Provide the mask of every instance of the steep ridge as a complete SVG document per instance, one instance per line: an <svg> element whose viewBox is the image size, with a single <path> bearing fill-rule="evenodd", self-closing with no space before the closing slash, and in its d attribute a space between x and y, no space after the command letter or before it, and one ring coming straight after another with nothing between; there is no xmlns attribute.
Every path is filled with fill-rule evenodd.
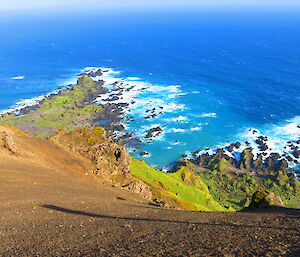
<svg viewBox="0 0 300 257"><path fill-rule="evenodd" d="M160 172L151 167L144 162L132 158L122 146L118 145L106 136L105 130L101 128L88 129L84 128L67 131L63 129L59 129L49 140L32 137L25 134L16 128L7 126L1 126L0 131L2 134L2 146L0 150L1 164L2 169L11 170L16 166L17 170L23 166L25 171L36 167L35 170L40 169L45 169L86 179L88 178L96 181L99 183L121 188L140 195L155 205L178 209L212 211L223 211L227 210L220 205L212 198L206 185L201 181L200 177L196 177L193 172L182 169L175 173L169 174Z"/></svg>
<svg viewBox="0 0 300 257"><path fill-rule="evenodd" d="M138 193L150 200L153 200L156 204L170 208L176 208L188 210L219 211L227 210L221 206L212 198L206 185L202 182L200 177L196 177L194 173L183 168L175 173L162 173L151 167L144 162L131 157L123 147L115 143L107 137L104 129L100 128L89 129L85 128L81 128L73 131L68 131L60 129L49 139L64 148L77 152L91 161L94 167L93 172L102 182L121 187L130 191Z"/></svg>

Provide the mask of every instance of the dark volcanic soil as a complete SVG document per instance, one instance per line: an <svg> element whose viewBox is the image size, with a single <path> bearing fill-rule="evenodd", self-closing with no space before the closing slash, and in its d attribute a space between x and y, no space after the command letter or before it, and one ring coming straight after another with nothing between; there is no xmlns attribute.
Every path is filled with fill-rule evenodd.
<svg viewBox="0 0 300 257"><path fill-rule="evenodd" d="M6 169L6 174L1 173L0 242L0 253L4 256L148 256L208 256L212 255L243 256L299 256L300 236L300 211L290 210L268 213L219 213L176 211L161 209L148 204L134 195L118 189L103 186L81 178L72 177L40 169L38 174L15 173ZM25 179L25 183L17 182ZM10 184L12 189L7 190Z"/></svg>
<svg viewBox="0 0 300 257"><path fill-rule="evenodd" d="M7 256L300 256L300 210L278 209L272 212L248 213L225 213L176 211L162 209L152 205L139 196L120 189L102 185L95 181L90 173L84 173L88 164L73 153L67 152L52 145L45 140L25 138L15 138L16 146L22 146L18 154L13 155L6 152L0 152L0 256Z"/></svg>

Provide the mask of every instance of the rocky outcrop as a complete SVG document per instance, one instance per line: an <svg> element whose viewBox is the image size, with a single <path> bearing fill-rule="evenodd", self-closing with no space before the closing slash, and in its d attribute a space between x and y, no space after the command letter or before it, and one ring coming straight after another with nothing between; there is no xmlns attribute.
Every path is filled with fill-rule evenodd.
<svg viewBox="0 0 300 257"><path fill-rule="evenodd" d="M272 148L272 143L268 144L271 140L266 136L260 135L255 140L250 143L247 141L241 143L239 142L233 143L222 148L215 149L206 148L202 150L197 150L192 153L194 160L189 160L202 167L211 169L223 158L229 162L233 169L241 169L245 171L252 172L259 174L266 174L273 171L274 172L282 171L289 175L293 170L294 165L300 162L300 152L298 144L300 140L296 141L288 141L286 146L284 147L285 151L283 153ZM255 134L259 133L256 130L251 130ZM270 150L274 150L271 153Z"/></svg>
<svg viewBox="0 0 300 257"><path fill-rule="evenodd" d="M259 154L257 158L253 161L253 168L256 170L263 170L264 166L262 155L263 154Z"/></svg>
<svg viewBox="0 0 300 257"><path fill-rule="evenodd" d="M16 153L17 151L17 149L11 136L8 130L4 127L0 127L0 149L4 149L4 150L9 152L10 153Z"/></svg>
<svg viewBox="0 0 300 257"><path fill-rule="evenodd" d="M59 130L49 139L63 147L78 153L91 161L93 166L93 173L104 183L115 186L119 186L132 192L140 194L151 201L152 197L153 188L133 176L130 170L130 162L132 157L127 152L124 147L117 144L111 139L107 137L104 129L100 127L97 127L92 129L84 128L73 130L75 131L68 132L62 129Z"/></svg>
<svg viewBox="0 0 300 257"><path fill-rule="evenodd" d="M123 186L129 183L133 179L129 169L130 157L127 151L122 146L118 145L108 138L106 136L105 129L98 127L97 128L91 129L83 128L68 132L62 129L58 130L51 140L62 146L70 149L75 152L79 153L85 157L91 160L94 166L94 173L105 182L116 185Z"/></svg>
<svg viewBox="0 0 300 257"><path fill-rule="evenodd" d="M163 131L164 130L160 127L154 127L156 128L152 128L148 131L146 136L144 137L148 139L159 136Z"/></svg>
<svg viewBox="0 0 300 257"><path fill-rule="evenodd" d="M252 199L250 204L248 208L250 209L254 209L267 208L273 206L278 206L283 207L284 205L280 197L275 195L274 193L267 190L264 190L262 189L257 191L252 195Z"/></svg>
<svg viewBox="0 0 300 257"><path fill-rule="evenodd" d="M250 170L253 166L253 161L254 155L252 153L252 149L250 148L248 148L244 150L243 151L241 155L241 159L240 166L241 169L246 169Z"/></svg>

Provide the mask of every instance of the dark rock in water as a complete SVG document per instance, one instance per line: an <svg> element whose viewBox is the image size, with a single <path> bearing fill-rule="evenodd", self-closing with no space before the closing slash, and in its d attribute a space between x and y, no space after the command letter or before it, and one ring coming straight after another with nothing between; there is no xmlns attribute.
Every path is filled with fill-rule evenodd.
<svg viewBox="0 0 300 257"><path fill-rule="evenodd" d="M115 96L111 97L113 98L103 99L103 101L115 101L121 99L119 97Z"/></svg>
<svg viewBox="0 0 300 257"><path fill-rule="evenodd" d="M253 149L251 148L246 148L248 149L244 149L241 155L240 168L250 170L253 166L253 162L254 154L253 156L252 151Z"/></svg>
<svg viewBox="0 0 300 257"><path fill-rule="evenodd" d="M267 141L269 139L265 136L259 136L258 139L262 141Z"/></svg>
<svg viewBox="0 0 300 257"><path fill-rule="evenodd" d="M298 146L294 146L294 144L291 148L292 151L295 151L299 149L299 147Z"/></svg>
<svg viewBox="0 0 300 257"><path fill-rule="evenodd" d="M271 153L270 155L270 159L271 158L275 161L279 159L280 157L281 159L281 155L277 153Z"/></svg>
<svg viewBox="0 0 300 257"><path fill-rule="evenodd" d="M229 160L230 158L225 152L223 148L218 148L216 153L212 156L212 159L216 161L216 160L220 161L222 157L223 158L226 158L224 159Z"/></svg>
<svg viewBox="0 0 300 257"><path fill-rule="evenodd" d="M245 144L248 146L251 144L247 141L245 141Z"/></svg>
<svg viewBox="0 0 300 257"><path fill-rule="evenodd" d="M255 170L263 170L264 166L263 161L262 154L259 154L255 160L253 162L253 166Z"/></svg>
<svg viewBox="0 0 300 257"><path fill-rule="evenodd" d="M196 150L198 151L194 151L192 154L193 157L196 158L198 157L201 150Z"/></svg>
<svg viewBox="0 0 300 257"><path fill-rule="evenodd" d="M300 163L296 160L294 160L294 163L296 164Z"/></svg>
<svg viewBox="0 0 300 257"><path fill-rule="evenodd" d="M210 160L210 157L208 153L206 153L200 156L199 157L196 162L198 164L201 166L206 167L208 164Z"/></svg>
<svg viewBox="0 0 300 257"><path fill-rule="evenodd" d="M235 148L239 148L241 145L241 143L240 142L236 142L234 145Z"/></svg>
<svg viewBox="0 0 300 257"><path fill-rule="evenodd" d="M130 133L125 133L125 134L120 137L120 138L125 139L131 138L133 135Z"/></svg>
<svg viewBox="0 0 300 257"><path fill-rule="evenodd" d="M205 151L209 151L211 149L209 148L205 148Z"/></svg>
<svg viewBox="0 0 300 257"><path fill-rule="evenodd" d="M149 115L145 117L145 119L149 119L157 117L157 115L155 114L151 114L153 115Z"/></svg>
<svg viewBox="0 0 300 257"><path fill-rule="evenodd" d="M126 107L130 104L126 103L119 103L115 106L120 107Z"/></svg>
<svg viewBox="0 0 300 257"><path fill-rule="evenodd" d="M118 124L113 126L114 130L118 131L122 131L126 129L125 128L122 124Z"/></svg>
<svg viewBox="0 0 300 257"><path fill-rule="evenodd" d="M91 71L85 75L88 75L86 76L93 77L102 76L103 74L101 69L96 70L98 71Z"/></svg>
<svg viewBox="0 0 300 257"><path fill-rule="evenodd" d="M150 129L145 137L146 138L151 138L159 135L163 132L162 128L158 127L156 127L151 129Z"/></svg>
<svg viewBox="0 0 300 257"><path fill-rule="evenodd" d="M229 152L233 152L234 151L234 147L235 146L231 145L227 147L227 149Z"/></svg>
<svg viewBox="0 0 300 257"><path fill-rule="evenodd" d="M188 157L188 155L187 154L183 154L182 156L181 154L181 158L183 158L183 159Z"/></svg>
<svg viewBox="0 0 300 257"><path fill-rule="evenodd" d="M255 140L256 144L260 145L264 144L263 140L259 139L257 139Z"/></svg>
<svg viewBox="0 0 300 257"><path fill-rule="evenodd" d="M268 148L267 144L264 143L260 145L259 146L260 151L266 151Z"/></svg>
<svg viewBox="0 0 300 257"><path fill-rule="evenodd" d="M289 156L286 157L287 161L292 162L293 160L293 158Z"/></svg>
<svg viewBox="0 0 300 257"><path fill-rule="evenodd" d="M134 138L136 137L130 139L131 144L132 143L138 144L139 143L143 143L141 142L143 141L138 138ZM136 147L138 149L141 147Z"/></svg>
<svg viewBox="0 0 300 257"><path fill-rule="evenodd" d="M300 140L299 140L295 142L298 144L300 144Z"/></svg>
<svg viewBox="0 0 300 257"><path fill-rule="evenodd" d="M300 150L296 150L292 153L294 157L298 159L300 156Z"/></svg>
<svg viewBox="0 0 300 257"><path fill-rule="evenodd" d="M144 151L140 153L141 156L145 156L149 155L149 153Z"/></svg>

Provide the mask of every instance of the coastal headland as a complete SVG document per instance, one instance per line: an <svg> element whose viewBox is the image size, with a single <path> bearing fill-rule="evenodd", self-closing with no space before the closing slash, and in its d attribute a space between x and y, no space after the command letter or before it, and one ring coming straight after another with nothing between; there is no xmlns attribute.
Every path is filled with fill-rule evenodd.
<svg viewBox="0 0 300 257"><path fill-rule="evenodd" d="M299 183L290 163L295 164L299 161L299 141L288 142L287 151L282 155L273 151L268 144L268 138L261 135L255 130L251 130L257 149L249 142L237 142L219 149L203 149L194 152L192 157L184 156L167 173L159 172L142 161L134 159L130 162L131 173L137 178L153 188L165 191L163 195L168 195L164 200L160 193L154 200L165 206L171 205L165 199L172 199L174 208L194 210L240 210L247 205L252 194L260 188L265 188L274 192L281 197L287 207L299 207ZM43 138L53 138L59 129L64 129L65 137L69 133L78 133L78 129L104 127L105 137L111 138L112 142L116 143L121 147L132 148L143 156L149 154L142 149L140 143L144 140L152 140L164 131L162 127L150 128L144 138L137 137L126 131L126 124L135 117L128 118L128 106L135 105L134 98L141 91L145 90L145 86L141 84L130 83L121 79L111 80L111 70L94 68L79 74L77 84L46 97L36 105L26 107L15 112L5 113L0 116L0 124L14 126L31 135ZM162 106L145 110L145 120L150 115L159 115L164 112L166 107ZM204 195L212 204L203 204L201 199ZM87 136L86 140L90 140L88 146L92 147L95 142ZM190 190L180 192L180 186ZM95 175L103 176L100 170ZM195 193L200 188L201 194ZM149 171L146 175L145 170Z"/></svg>

